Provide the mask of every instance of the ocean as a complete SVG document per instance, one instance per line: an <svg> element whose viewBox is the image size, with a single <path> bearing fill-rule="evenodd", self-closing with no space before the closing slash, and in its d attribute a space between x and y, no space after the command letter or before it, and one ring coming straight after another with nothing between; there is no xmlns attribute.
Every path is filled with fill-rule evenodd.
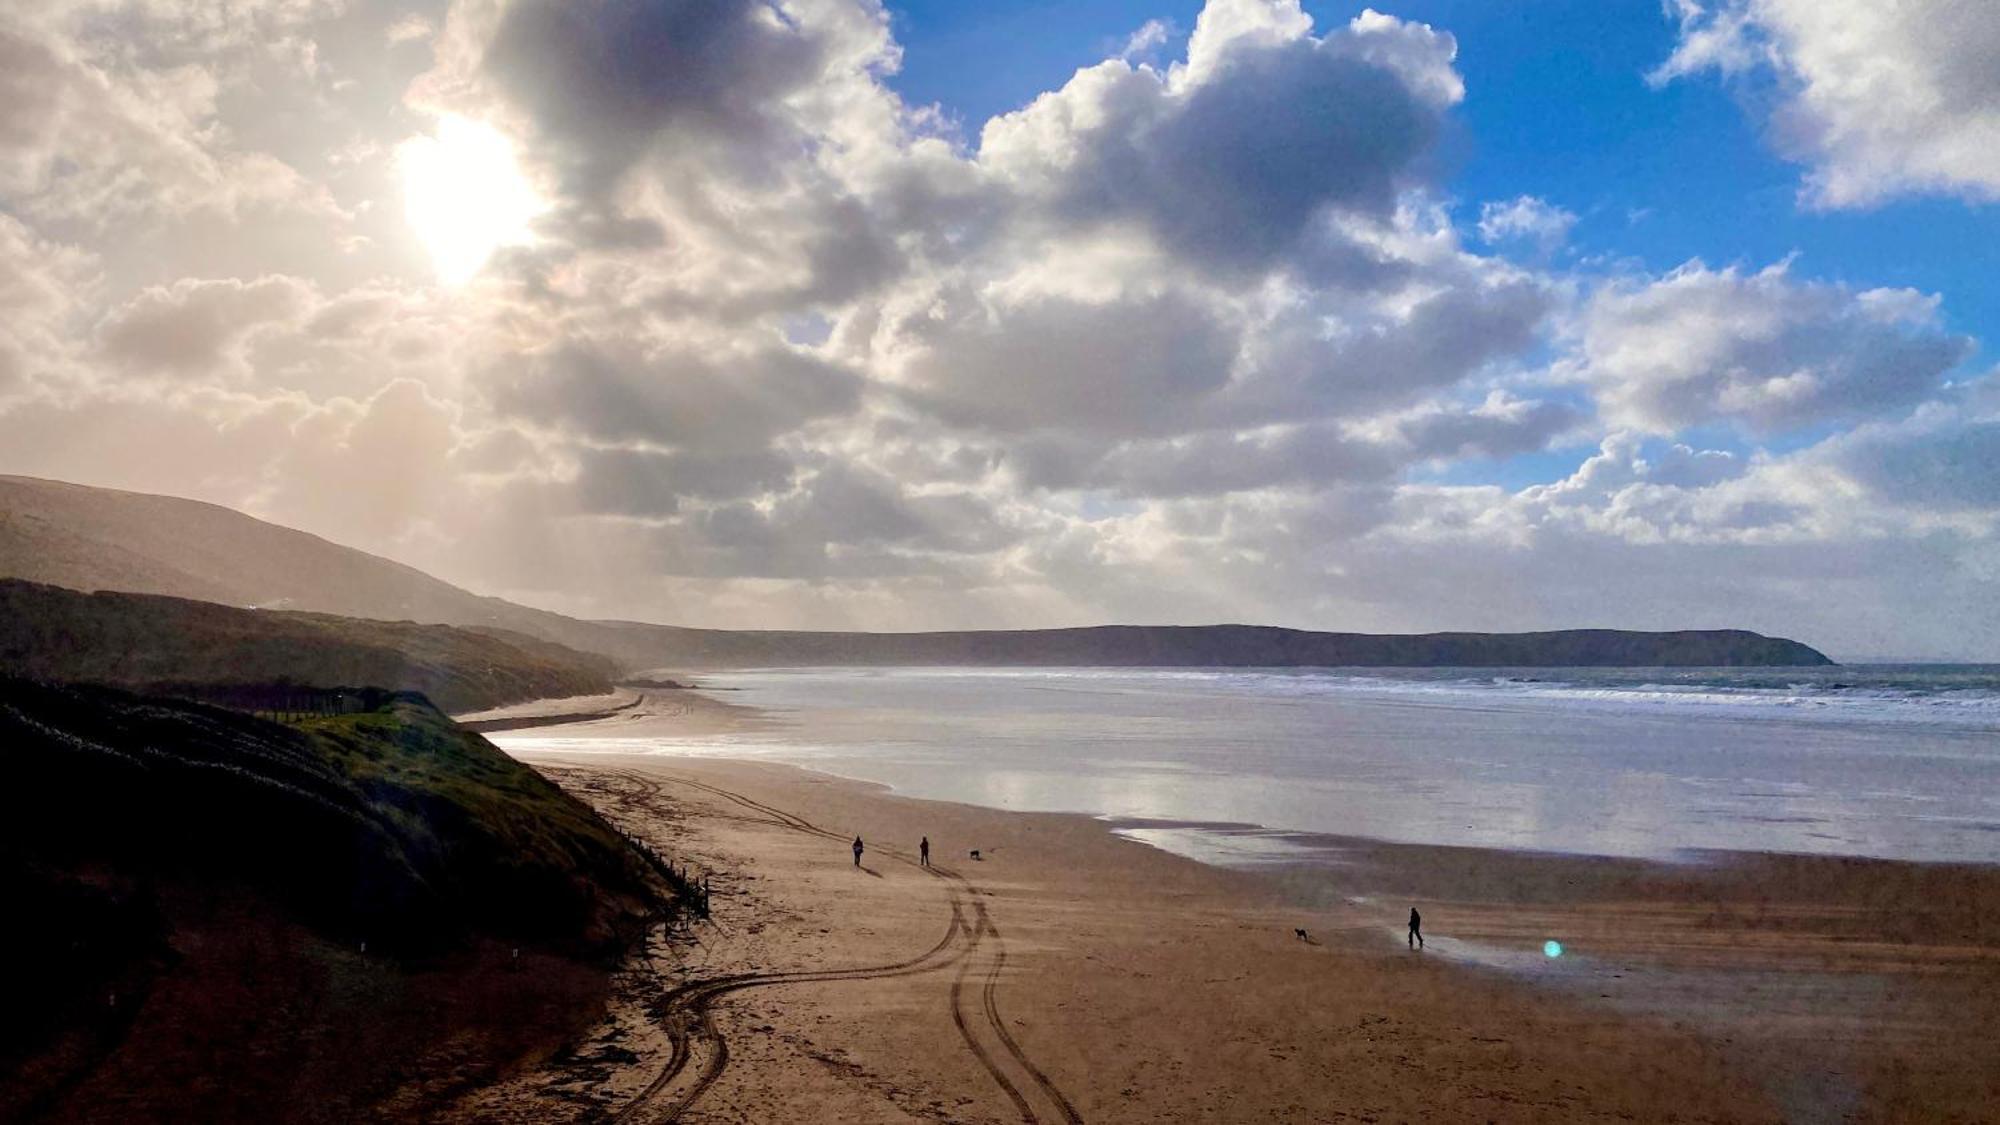
<svg viewBox="0 0 2000 1125"><path fill-rule="evenodd" d="M754 730L697 739L676 733L672 719L545 728L493 735L507 750L684 754L766 758L887 785L906 795L1020 810L1078 812L1107 818L1128 835L1208 862L1245 866L1290 860L1312 835L1663 859L1686 858L1712 848L1991 863L2000 860L2000 666L1874 665L1808 669L807 669L732 672L699 677L720 698L767 712L773 720Z"/></svg>

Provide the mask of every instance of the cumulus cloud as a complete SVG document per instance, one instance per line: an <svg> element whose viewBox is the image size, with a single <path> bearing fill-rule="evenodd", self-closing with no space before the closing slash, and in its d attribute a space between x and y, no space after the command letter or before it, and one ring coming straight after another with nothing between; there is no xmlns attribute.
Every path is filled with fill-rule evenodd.
<svg viewBox="0 0 2000 1125"><path fill-rule="evenodd" d="M413 380L396 380L365 400L335 399L304 415L292 428L285 452L270 468L271 491L262 499L272 510L311 513L314 524L341 541L395 541L431 518L452 490L447 457L459 441L458 410Z"/></svg>
<svg viewBox="0 0 2000 1125"><path fill-rule="evenodd" d="M1009 431L1071 429L1103 434L1180 428L1189 425L1202 407L1201 400L1227 385L1238 344L1233 328L1205 303L1184 294L1170 293L1096 303L1037 293L1017 302L947 304L942 319L935 305L897 327L902 344L910 353L903 370L913 398L953 423Z"/></svg>
<svg viewBox="0 0 2000 1125"><path fill-rule="evenodd" d="M1350 437L1331 424L1280 425L1245 431L1217 431L1164 439L1129 441L1107 448L1088 443L1048 441L1023 445L1011 450L1007 462L1024 484L1037 488L1098 490L1131 497L1177 499L1281 488L1321 490L1359 483L1379 483L1392 479L1405 460L1401 451L1384 443Z"/></svg>
<svg viewBox="0 0 2000 1125"><path fill-rule="evenodd" d="M1298 363L1310 390L1354 409L1390 406L1454 385L1492 362L1522 353L1535 342L1538 329L1555 304L1548 290L1536 280L1502 271L1483 271L1431 292L1404 293L1363 317L1329 331L1321 318L1319 334L1303 338L1304 324L1288 323L1275 358Z"/></svg>
<svg viewBox="0 0 2000 1125"><path fill-rule="evenodd" d="M1151 19L1144 23L1129 36L1125 45L1119 54L1119 58L1129 61L1144 59L1150 56L1159 48L1165 45L1175 32L1171 20Z"/></svg>
<svg viewBox="0 0 2000 1125"><path fill-rule="evenodd" d="M94 285L91 255L38 237L26 224L0 213L0 396L25 386L30 380L69 367L70 322Z"/></svg>
<svg viewBox="0 0 2000 1125"><path fill-rule="evenodd" d="M0 17L0 193L28 215L103 229L136 218L176 217L203 210L230 214L253 208L298 210L324 220L340 214L329 194L270 153L237 149L216 125L224 78L214 62L134 63L134 49L98 43L99 27L63 6L52 6L29 16L27 9ZM177 37L197 50L247 47L259 6L250 4L236 22L199 20L191 9L163 23L139 17L141 29ZM138 51L158 50L162 44L140 37Z"/></svg>
<svg viewBox="0 0 2000 1125"><path fill-rule="evenodd" d="M686 350L642 350L571 343L543 352L510 357L483 378L500 414L531 424L564 429L599 441L632 441L713 450L752 449L811 420L854 407L859 389L856 378L818 359L777 345L711 358Z"/></svg>
<svg viewBox="0 0 2000 1125"><path fill-rule="evenodd" d="M1537 197L1522 195L1510 201L1492 201L1482 204L1477 227L1480 237L1490 244L1525 242L1532 245L1544 256L1552 254L1564 244L1577 219L1575 214Z"/></svg>
<svg viewBox="0 0 2000 1125"><path fill-rule="evenodd" d="M1386 428L1392 439L1403 444L1413 457L1426 460L1462 461L1476 458L1498 460L1543 449L1559 437L1582 427L1589 417L1586 411L1573 404L1553 399L1528 400L1495 389L1482 401L1469 407L1456 407L1434 403L1389 419Z"/></svg>
<svg viewBox="0 0 2000 1125"><path fill-rule="evenodd" d="M391 46L428 40L435 35L436 29L432 21L417 13L410 13L398 19L389 26L385 32L385 41Z"/></svg>
<svg viewBox="0 0 2000 1125"><path fill-rule="evenodd" d="M786 458L767 449L717 453L668 452L628 448L584 449L577 453L580 464L575 490L577 504L584 513L663 518L678 513L685 498L701 501L739 500L784 490L794 474L794 465Z"/></svg>
<svg viewBox="0 0 2000 1125"><path fill-rule="evenodd" d="M1865 0L1671 0L1668 7L1679 23L1679 41L1673 54L1651 76L1656 85L1711 70L1730 77L1763 76L1775 85L1777 108L1768 124L1781 151L1810 165L1805 195L1819 205L1836 208L1872 205L1897 195L1935 193L1986 201L2000 196L2000 67L2000 11L1980 0L1907 0L1892 5Z"/></svg>
<svg viewBox="0 0 2000 1125"><path fill-rule="evenodd" d="M1933 513L1948 521L1977 515L1979 524L1990 527L2000 519L2000 393L2000 375L1990 375L1902 419L1873 423L1829 440L1813 452L1813 462L1832 470L1883 503L1904 509Z"/></svg>
<svg viewBox="0 0 2000 1125"><path fill-rule="evenodd" d="M973 576L960 556L988 554L1012 543L1014 535L986 503L968 492L910 493L900 482L867 470L830 462L764 504L738 502L705 506L660 527L654 536L655 565L670 573L701 578L750 578L867 583L902 580L965 582Z"/></svg>
<svg viewBox="0 0 2000 1125"><path fill-rule="evenodd" d="M1888 500L1952 512L1975 511L1991 515L2000 508L2000 419L1984 418L1933 428L1923 428L1884 435L1867 434L1847 444L1842 450L1841 465Z"/></svg>
<svg viewBox="0 0 2000 1125"><path fill-rule="evenodd" d="M96 330L102 353L110 359L137 371L187 375L211 373L243 363L242 347L261 327L298 318L316 297L310 285L295 278L272 275L246 282L239 279L200 280L184 279L166 287L151 287L109 314Z"/></svg>
<svg viewBox="0 0 2000 1125"><path fill-rule="evenodd" d="M1695 260L1656 280L1614 282L1593 295L1579 317L1574 375L1596 391L1601 411L1613 425L1667 433L1712 422L1735 422L1765 434L1827 421L1849 421L1912 405L1937 388L1943 376L1971 355L1973 341L1945 329L1938 314L1938 298L1906 289L1853 290L1844 285L1796 280L1785 261L1752 273L1730 266L1717 271Z"/></svg>
<svg viewBox="0 0 2000 1125"><path fill-rule="evenodd" d="M1959 590L1993 580L1992 389L1957 374L1970 350L1934 295L1813 280L1789 262L1761 270L1690 265L1659 277L1559 257L1576 216L1535 195L1495 200L1466 222L1438 174L1464 89L1448 32L1374 12L1318 27L1296 0L1210 0L1177 58L1163 24L1013 111L964 132L885 82L901 58L883 8L870 0L459 0L422 12L366 0L246 0L228 5L53 6L0 19L0 467L229 502L508 595L575 612L715 625L921 627L1232 618L1360 629L1737 624L1796 632L1835 621L1811 606L1829 582L1865 591L1916 565ZM461 284L441 286L407 220L394 152L451 114L501 135L547 210ZM1693 13L1675 71L1777 72L1763 4ZM1927 636L1961 636L1968 621L1930 615Z"/></svg>
<svg viewBox="0 0 2000 1125"><path fill-rule="evenodd" d="M559 154L583 176L613 178L657 143L720 140L741 148L777 137L774 117L785 100L818 78L834 60L833 44L820 28L784 18L780 9L759 0L674 0L643 4L614 0L521 0L506 7L480 61L480 70L529 115L544 149Z"/></svg>
<svg viewBox="0 0 2000 1125"><path fill-rule="evenodd" d="M1444 112L1462 97L1452 38L1426 27L1368 14L1319 38L1296 5L1228 1L1205 7L1190 42L1188 60L1165 71L1113 59L1079 72L1063 88L988 123L981 135L979 161L1061 219L1087 223L1124 220L1142 225L1173 252L1214 265L1257 267L1295 246L1316 216L1331 208L1385 216L1395 207L1398 188L1419 178L1419 162L1436 139Z"/></svg>

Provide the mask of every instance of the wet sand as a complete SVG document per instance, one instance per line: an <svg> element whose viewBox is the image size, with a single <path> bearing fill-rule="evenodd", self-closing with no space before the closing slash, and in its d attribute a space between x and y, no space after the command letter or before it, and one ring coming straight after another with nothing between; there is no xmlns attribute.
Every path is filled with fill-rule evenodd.
<svg viewBox="0 0 2000 1125"><path fill-rule="evenodd" d="M664 854L712 873L714 917L680 938L660 935L621 977L608 1017L567 1059L485 1091L458 1107L461 1119L529 1121L617 1114L635 1120L742 1121L813 1120L1112 1121L1982 1120L2000 1107L2000 1051L1985 1032L2000 1014L2000 869L1736 855L1690 866L1317 839L1311 861L1252 874L1202 865L1121 837L1090 817L1009 812L896 797L877 787L784 766L713 759L535 754L527 759ZM1404 949L1400 921L1411 900L1423 906L1431 950ZM726 724L745 717L712 702L689 704L690 722ZM928 833L937 868L916 866L916 839ZM1540 966L1542 941L1564 939L1565 957ZM860 869L846 848L857 832L869 843Z"/></svg>
<svg viewBox="0 0 2000 1125"><path fill-rule="evenodd" d="M553 721L576 722L597 719L644 702L648 695L636 689L620 688L601 694L537 699L478 711L454 713L451 717L461 725L494 730L511 729Z"/></svg>
<svg viewBox="0 0 2000 1125"><path fill-rule="evenodd" d="M1717 852L1691 853L1683 864L1322 839L1331 854L1269 872L1296 901L1422 900L1438 953L1591 1006L1689 1030L1725 1047L1792 1120L1991 1120L2000 1115L2000 1043L1970 1029L2000 1026L2000 868L1840 857ZM1541 952L1549 940L1562 945L1555 959Z"/></svg>
<svg viewBox="0 0 2000 1125"><path fill-rule="evenodd" d="M453 714L454 721L470 729L489 734L513 730L554 727L575 727L578 733L615 737L628 732L622 728L662 726L678 737L700 737L755 729L766 721L763 713L697 690L621 687L608 694L535 700L482 711Z"/></svg>

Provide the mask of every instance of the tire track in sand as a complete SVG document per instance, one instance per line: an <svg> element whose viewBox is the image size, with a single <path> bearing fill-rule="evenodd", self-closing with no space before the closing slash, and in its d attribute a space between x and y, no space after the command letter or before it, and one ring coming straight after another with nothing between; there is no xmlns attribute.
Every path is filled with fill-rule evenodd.
<svg viewBox="0 0 2000 1125"><path fill-rule="evenodd" d="M667 1031L672 1048L667 1064L645 1089L612 1116L614 1121L650 1120L673 1121L694 1104L721 1075L729 1062L726 1040L713 1023L712 1005L721 997L746 989L784 984L883 979L935 971L962 959L973 945L961 905L954 901L951 922L944 937L925 954L893 965L813 971L735 974L694 982L669 991L657 1003L657 1018Z"/></svg>
<svg viewBox="0 0 2000 1125"><path fill-rule="evenodd" d="M713 1021L713 1004L726 995L749 989L783 984L882 979L926 973L959 966L949 992L953 1022L966 1046L1027 1123L1056 1122L1081 1125L1082 1119L1066 1096L1026 1054L1006 1026L998 1008L997 989L1008 957L1003 937L980 898L986 893L949 867L922 867L907 855L885 847L884 854L945 881L952 916L944 938L922 955L891 965L829 970L738 974L690 983L669 991L658 1001L659 1018L673 1047L664 1069L613 1117L614 1121L676 1120L714 1084L728 1064L727 1044ZM776 826L845 844L846 838L789 812L708 783L677 776L673 781L730 801ZM639 789L637 796L612 795L624 811L635 812L664 792L660 783L635 771L615 771L617 776ZM965 984L982 952L987 963L976 1009L967 1001ZM999 1045L998 1053L981 1043L976 1028L983 1027Z"/></svg>

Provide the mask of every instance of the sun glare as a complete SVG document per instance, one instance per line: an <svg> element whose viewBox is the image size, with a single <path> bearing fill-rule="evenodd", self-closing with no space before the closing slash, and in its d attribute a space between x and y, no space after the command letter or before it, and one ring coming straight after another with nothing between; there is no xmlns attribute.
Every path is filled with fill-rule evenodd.
<svg viewBox="0 0 2000 1125"><path fill-rule="evenodd" d="M508 138L487 124L449 115L441 120L434 136L412 138L399 147L398 158L404 187L406 219L430 255L440 278L450 284L459 284L473 277L499 247L531 242L530 223L545 207L521 171Z"/></svg>

